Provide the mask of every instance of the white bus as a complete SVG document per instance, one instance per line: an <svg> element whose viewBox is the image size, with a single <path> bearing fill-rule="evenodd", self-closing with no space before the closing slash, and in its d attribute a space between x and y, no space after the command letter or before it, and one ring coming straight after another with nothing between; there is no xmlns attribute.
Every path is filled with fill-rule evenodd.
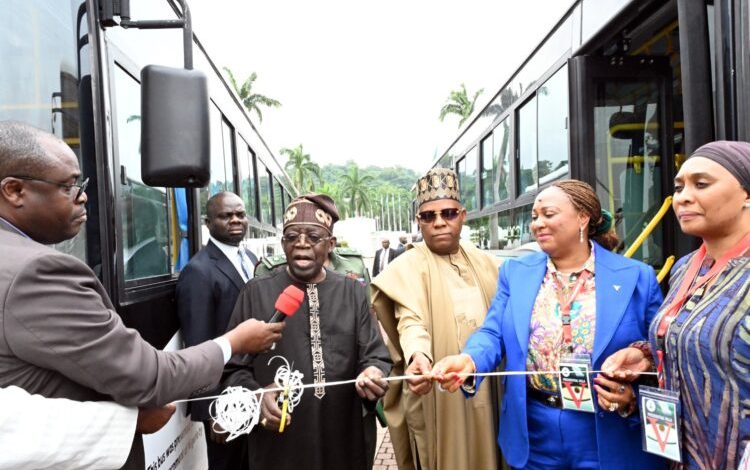
<svg viewBox="0 0 750 470"><path fill-rule="evenodd" d="M594 186L605 208L615 215L617 232L625 247L632 243L672 191L672 179L683 159L703 143L717 139L750 140L750 3L746 0L580 0L572 2L568 11L516 71L499 87L493 99L468 122L433 165L454 168L459 176L473 242L489 250L512 249L532 241L529 224L534 196L554 180L571 177L583 180ZM670 212L634 256L660 269L669 255L684 255L695 247L695 241L681 234ZM504 49L518 44L498 44L496 53L481 60L501 60Z"/></svg>
<svg viewBox="0 0 750 470"><path fill-rule="evenodd" d="M238 98L220 73L220 64L215 64L189 28L143 30L135 26L179 25L184 16L182 0L3 0L0 4L0 56L4 65L0 78L0 120L20 120L46 130L65 140L78 155L84 177L91 178L87 192L89 221L78 237L57 247L84 260L100 278L126 325L137 329L145 339L158 348L179 346L174 290L179 271L207 239L201 229L205 200L213 193L225 190L237 192L245 201L251 226L247 243L259 256L270 255L279 250L283 208L297 192L281 165L250 120ZM150 63L179 68L191 61L205 76L208 91L206 132L198 139L210 143L210 181L203 189L176 189L145 185L141 167L141 128L148 116L141 116L142 104L178 110L195 104L175 98L170 102L141 103L141 70ZM146 469L206 468L202 425L192 425L180 410L164 430L146 439ZM168 153L185 142L162 141L162 149ZM119 25L129 16L133 22L128 30ZM185 43L192 46L195 54L185 54Z"/></svg>

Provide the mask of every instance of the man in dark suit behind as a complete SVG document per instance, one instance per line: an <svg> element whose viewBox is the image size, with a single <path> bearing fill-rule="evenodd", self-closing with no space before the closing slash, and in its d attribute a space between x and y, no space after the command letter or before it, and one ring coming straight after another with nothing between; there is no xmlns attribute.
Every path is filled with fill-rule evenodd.
<svg viewBox="0 0 750 470"><path fill-rule="evenodd" d="M382 249L377 250L374 260L373 267L373 277L377 276L397 255L396 250L390 248L390 241L387 239L382 239Z"/></svg>
<svg viewBox="0 0 750 470"><path fill-rule="evenodd" d="M23 123L0 121L0 257L3 261L0 271L0 387L15 385L29 392L52 398L60 397L78 400L110 399L126 406L160 407L174 400L199 395L217 386L224 366L233 354L259 353L281 339L282 324L247 321L220 337L177 352L157 351L135 331L124 326L104 288L89 267L80 260L43 245L58 243L74 237L86 220L86 180L82 180L77 157L64 142L52 135ZM141 434L136 434L125 468L140 469L145 466Z"/></svg>
<svg viewBox="0 0 750 470"><path fill-rule="evenodd" d="M207 245L192 258L182 271L177 284L176 297L181 327L186 346L193 346L220 335L225 332L239 293L247 281L251 278L257 259L255 255L239 245L247 233L248 221L242 199L232 192L222 192L211 197L206 204L206 223L210 236ZM205 425L210 470L227 470L247 467L244 457L247 439L236 439L225 444L213 431L208 408L211 401L200 401L189 404L192 421L202 421ZM208 396L220 393L217 389L207 392Z"/></svg>
<svg viewBox="0 0 750 470"><path fill-rule="evenodd" d="M408 243L408 239L406 235L403 235L399 236L399 244L397 248L396 249L397 253L396 257L403 253L405 252L407 243Z"/></svg>

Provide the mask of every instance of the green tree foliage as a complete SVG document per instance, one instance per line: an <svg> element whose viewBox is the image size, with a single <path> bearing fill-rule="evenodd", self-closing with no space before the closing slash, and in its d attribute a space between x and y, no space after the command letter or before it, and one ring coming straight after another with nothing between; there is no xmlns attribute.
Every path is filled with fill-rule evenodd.
<svg viewBox="0 0 750 470"><path fill-rule="evenodd" d="M324 181L322 185L316 189L319 192L325 194L329 196L336 201L341 200L341 196L340 185L326 181Z"/></svg>
<svg viewBox="0 0 750 470"><path fill-rule="evenodd" d="M409 209L414 196L412 190L419 176L415 171L401 167L380 167L374 166L360 167L352 160L343 165L326 165L322 167L322 178L325 183L318 190L329 195L335 200L342 218L358 215L376 218L380 221L379 228L386 229L394 229L399 226L407 229L411 216ZM357 168L358 179L368 178L366 194L363 199L368 203L360 203L358 199L353 203L356 209L352 209L352 203L350 195L344 191L345 183L352 168Z"/></svg>
<svg viewBox="0 0 750 470"><path fill-rule="evenodd" d="M281 106L280 102L274 99L270 98L258 93L253 93L252 88L254 83L258 75L254 72L239 86L232 71L228 68L224 67L224 71L226 72L232 86L239 96L249 113L256 112L261 123L263 116L260 108L263 106L271 108L275 107L277 108Z"/></svg>
<svg viewBox="0 0 750 470"><path fill-rule="evenodd" d="M287 148L280 149L280 153L288 157L285 167L286 172L289 174L294 184L300 192L305 192L314 190L316 181L322 184L321 170L318 164L314 163L311 159L310 155L304 152L303 145L301 144L296 147L291 149Z"/></svg>
<svg viewBox="0 0 750 470"><path fill-rule="evenodd" d="M373 180L372 176L360 174L359 167L351 164L348 168L341 181L341 194L348 202L349 214L360 215L363 209L368 209L370 202L370 193Z"/></svg>
<svg viewBox="0 0 750 470"><path fill-rule="evenodd" d="M466 120L470 117L474 110L475 103L477 99L484 90L480 89L474 94L473 99L469 99L465 85L461 83L461 89L451 91L449 97L440 112L440 120L443 121L448 114L456 114L461 118L458 124L459 129L463 125Z"/></svg>
<svg viewBox="0 0 750 470"><path fill-rule="evenodd" d="M377 218L381 229L396 230L399 226L408 230L409 220L414 215L409 212L414 196L412 190L419 176L415 171L401 167L382 167L374 166L360 167L355 161L351 160L342 165L326 165L320 168L305 151L302 144L294 148L280 150L288 158L284 168L300 192L313 191L324 193L332 197L335 201L342 219L347 217L362 216Z"/></svg>

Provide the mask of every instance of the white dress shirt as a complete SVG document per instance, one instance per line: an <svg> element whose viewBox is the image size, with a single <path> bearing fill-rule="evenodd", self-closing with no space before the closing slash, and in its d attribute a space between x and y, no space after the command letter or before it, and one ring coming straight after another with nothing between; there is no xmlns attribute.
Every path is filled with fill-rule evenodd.
<svg viewBox="0 0 750 470"><path fill-rule="evenodd" d="M213 236L209 236L209 239L217 246L233 265L241 277L246 282L253 278L253 266L243 247L230 245L216 240ZM240 261L240 255L245 263L247 274L246 276Z"/></svg>
<svg viewBox="0 0 750 470"><path fill-rule="evenodd" d="M251 262L245 253L244 249L238 246L234 246L221 242L209 235L209 239L217 246L233 265L242 279L246 282L253 277L253 267ZM232 353L230 342L222 336L213 340L218 343L221 348L225 364L231 359ZM244 258L247 268L248 276L246 276L240 263L240 255Z"/></svg>
<svg viewBox="0 0 750 470"><path fill-rule="evenodd" d="M390 248L386 249L387 248L382 248L381 250L380 265L380 272L384 271L387 266L389 263L389 256Z"/></svg>
<svg viewBox="0 0 750 470"><path fill-rule="evenodd" d="M135 432L138 410L109 402L80 402L64 399L50 399L37 395L31 395L21 388L11 386L0 390L0 469L23 469L32 470L51 469L62 470L85 469L118 469L124 464L129 454Z"/></svg>

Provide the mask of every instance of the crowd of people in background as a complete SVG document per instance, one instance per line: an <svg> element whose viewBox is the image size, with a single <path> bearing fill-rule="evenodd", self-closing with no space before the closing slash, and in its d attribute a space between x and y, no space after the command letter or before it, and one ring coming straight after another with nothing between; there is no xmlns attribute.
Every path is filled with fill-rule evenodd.
<svg viewBox="0 0 750 470"><path fill-rule="evenodd" d="M612 252L618 245L614 216L603 210L594 188L578 180L554 181L534 197L530 229L542 251L503 262L460 238L467 211L461 203L458 176L450 169L434 168L416 182L416 220L423 242L400 236L397 248L383 238L372 263L372 280L360 254L338 247L333 227L339 217L335 202L324 194L304 194L290 201L283 214L282 256L259 260L242 245L249 226L242 198L227 192L212 195L205 209L209 240L180 273L175 297L186 348L176 352L158 351L122 323L98 278L82 261L45 246L73 238L86 220L87 182L71 149L57 137L22 123L0 122L0 327L0 393L4 410L25 406L36 413L39 429L0 409L0 468L144 468L141 434L158 431L174 413L173 400L214 395L233 385L253 390L274 387L275 356L282 356L312 384L293 413L282 412L279 392L263 393L259 426L248 435L226 443L226 433L211 417L207 401L190 403L191 418L204 424L210 469L371 469L374 463L376 415L387 424L400 470L521 469L724 469L749 468L750 425L750 143L717 141L699 148L682 165L674 180L673 209L682 231L701 240L700 248L674 264L665 300L652 267ZM270 322L276 299L290 285L305 293L297 314L277 323ZM46 450L22 445L41 431ZM326 387L327 382L356 379L352 387ZM388 376L408 376L402 381L386 382ZM52 415L66 422L65 427L47 419Z"/></svg>

